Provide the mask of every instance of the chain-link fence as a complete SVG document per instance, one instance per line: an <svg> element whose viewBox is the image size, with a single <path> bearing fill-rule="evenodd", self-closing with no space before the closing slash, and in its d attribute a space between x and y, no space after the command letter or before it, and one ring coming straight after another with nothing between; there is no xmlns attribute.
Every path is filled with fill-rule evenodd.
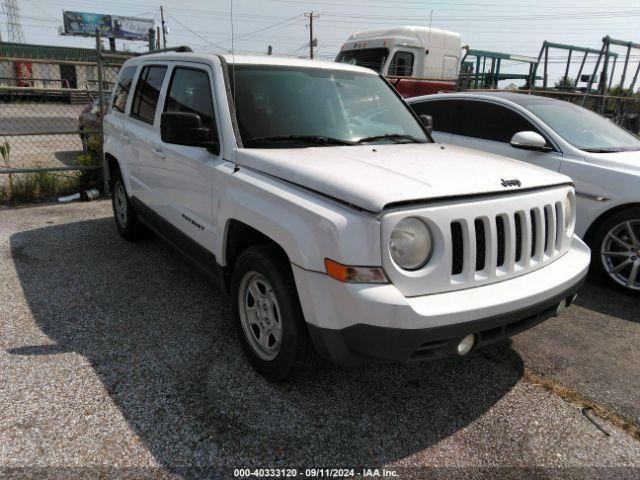
<svg viewBox="0 0 640 480"><path fill-rule="evenodd" d="M102 116L106 109L106 99L116 81L120 67L127 56L103 52L98 37L94 61L78 61L53 59L0 57L0 202L21 202L53 197L86 189L97 188L104 192L102 140Z"/></svg>

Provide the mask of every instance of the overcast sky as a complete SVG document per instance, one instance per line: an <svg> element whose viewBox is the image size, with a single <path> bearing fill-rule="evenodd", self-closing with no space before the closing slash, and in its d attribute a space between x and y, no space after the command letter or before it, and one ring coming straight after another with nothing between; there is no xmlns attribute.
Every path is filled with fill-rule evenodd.
<svg viewBox="0 0 640 480"><path fill-rule="evenodd" d="M544 1L472 0L439 1L413 0L233 0L234 46L236 53L266 53L267 45L273 45L274 55L308 55L308 20L303 13L313 11L320 15L314 22L314 32L319 42L317 55L332 60L350 33L359 30L395 25L429 25L431 16L434 27L455 31L462 35L463 42L474 48L537 56L543 40L599 48L604 35L640 42L640 2L636 0L612 0L608 2L593 0ZM63 0L18 0L26 43L77 46L94 46L92 39L58 36L58 28L62 23L62 9L80 11L160 19L159 3L148 0ZM168 41L170 45L187 44L198 51L218 52L231 49L231 0L162 0L169 32ZM0 12L0 31L3 39L7 40L6 15ZM140 42L126 42L124 46L132 50L143 50L147 47ZM553 61L560 63L567 53L555 51L550 54ZM557 64L550 74L558 78L564 72ZM118 40L118 49L122 48L123 42ZM638 50L634 61L640 59Z"/></svg>

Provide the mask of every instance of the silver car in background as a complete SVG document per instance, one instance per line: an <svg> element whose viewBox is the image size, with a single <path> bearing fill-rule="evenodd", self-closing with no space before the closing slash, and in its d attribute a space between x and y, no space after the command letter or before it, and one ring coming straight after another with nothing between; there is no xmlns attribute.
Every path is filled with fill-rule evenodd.
<svg viewBox="0 0 640 480"><path fill-rule="evenodd" d="M439 94L412 98L407 101L418 115L431 115L433 122L433 136L437 142L467 147L506 156L566 174L574 180L577 199L577 218L576 233L588 243L592 250L592 269L608 280L610 284L627 292L640 293L640 138L593 112L568 102L540 96L506 92L461 93Z"/></svg>

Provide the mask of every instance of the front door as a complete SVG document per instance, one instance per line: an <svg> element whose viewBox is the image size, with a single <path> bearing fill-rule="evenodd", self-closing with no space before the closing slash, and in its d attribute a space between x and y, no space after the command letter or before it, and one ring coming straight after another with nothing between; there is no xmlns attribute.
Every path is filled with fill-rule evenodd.
<svg viewBox="0 0 640 480"><path fill-rule="evenodd" d="M171 222L187 233L195 241L209 250L213 251L215 235L213 223L213 176L215 167L223 162L219 149L170 144L162 142L160 147L166 157L162 164L160 193L170 206ZM208 66L200 64L180 64L173 67L163 107L163 112L185 112L198 114L204 127L210 129L212 136L211 140L219 142L219 138L212 92L211 71Z"/></svg>

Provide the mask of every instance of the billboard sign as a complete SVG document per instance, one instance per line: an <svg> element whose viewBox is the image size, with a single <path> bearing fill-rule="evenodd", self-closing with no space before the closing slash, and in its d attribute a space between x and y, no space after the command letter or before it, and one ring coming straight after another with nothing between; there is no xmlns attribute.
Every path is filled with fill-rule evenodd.
<svg viewBox="0 0 640 480"><path fill-rule="evenodd" d="M149 30L154 28L154 21L151 19L145 19L125 17L113 17L113 25L114 37L132 40L136 40L147 41L149 36Z"/></svg>
<svg viewBox="0 0 640 480"><path fill-rule="evenodd" d="M100 28L102 36L112 36L112 17L109 15L70 11L63 11L64 31L66 35L70 35L91 36L95 35L96 28Z"/></svg>
<svg viewBox="0 0 640 480"><path fill-rule="evenodd" d="M153 19L145 19L83 12L67 11L63 11L64 31L64 35L91 36L95 36L95 29L99 28L103 37L118 38L133 40L147 41L149 36L149 29L154 28L154 23Z"/></svg>

